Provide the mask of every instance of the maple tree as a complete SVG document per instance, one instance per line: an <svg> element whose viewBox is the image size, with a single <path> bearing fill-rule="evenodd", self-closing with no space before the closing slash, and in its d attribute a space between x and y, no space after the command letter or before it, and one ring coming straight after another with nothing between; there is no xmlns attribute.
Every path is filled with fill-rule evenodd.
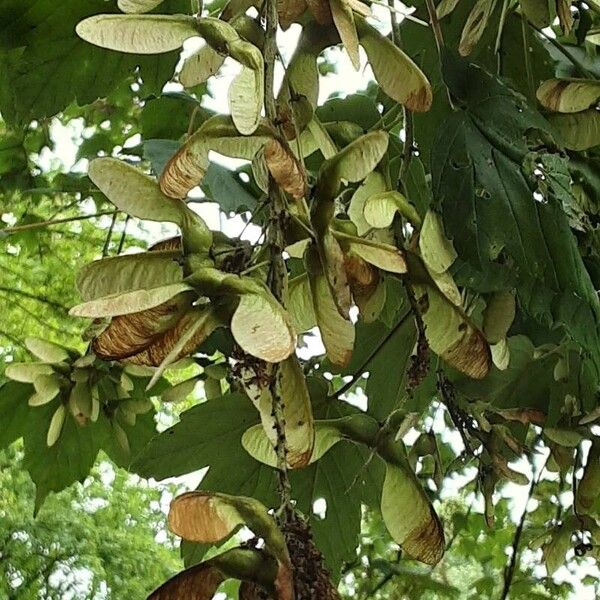
<svg viewBox="0 0 600 600"><path fill-rule="evenodd" d="M153 592L149 599L210 598L225 579L240 579L239 597L335 598L342 564L355 558L363 505L380 512L387 533L406 557L433 567L442 561L449 537L435 506L446 479L475 466L486 526L494 527L497 491L508 482L529 487L530 498L550 472L559 512L541 525L523 513L504 572L502 598L511 595L522 536L541 551L549 576L571 555L596 557L599 548L598 493L600 446L595 430L600 372L597 221L600 175L599 5L556 1L419 1L410 15L389 4L383 31L371 12L382 3L357 0L231 0L227 4L152 0L51 4L8 0L1 5L0 108L4 121L0 158L4 211L36 191L52 197L75 196L64 219L42 218L29 208L0 230L13 254L31 242L27 232L73 222L97 237L101 218L112 218L100 260L78 260L77 235L72 240L79 304L67 307L24 290L19 279L0 290L11 300L35 301L71 315L85 341L75 349L41 326L34 337L2 332L31 356L6 362L0 396L4 445L23 436L26 467L36 485L36 503L87 476L100 450L130 472L160 480L209 468L198 489L173 499L168 526L182 539L189 566ZM90 130L78 157L90 159L86 174L40 174L29 162L48 142L50 118L57 114L86 121ZM363 93L320 101L321 52L340 43L355 69L365 57L374 77ZM240 214L261 232L255 243L207 227L197 189L229 215ZM153 241L145 251L127 252L126 224L139 220L171 225L178 235ZM187 399L201 380L207 400L182 412L178 423L157 434L154 415L161 404ZM207 85L228 58L238 67L227 91L228 111L206 109ZM439 409L461 440L452 449L428 423ZM243 526L255 537L201 561L205 548L228 540ZM299 41L289 61L282 60L277 34L299 26ZM204 42L178 66L181 47L191 37ZM236 171L213 162L211 152L244 162ZM348 403L359 391L367 398L365 411ZM575 500L565 508L558 496L569 485ZM121 241L112 245L113 228L124 215ZM521 459L535 465L533 478L514 463ZM318 498L328 503L324 518L312 509ZM165 82L179 82L180 92L161 93ZM308 344L312 358L295 352ZM313 349L318 334L324 352ZM138 133L139 145L124 143ZM408 449L403 440L418 432Z"/></svg>

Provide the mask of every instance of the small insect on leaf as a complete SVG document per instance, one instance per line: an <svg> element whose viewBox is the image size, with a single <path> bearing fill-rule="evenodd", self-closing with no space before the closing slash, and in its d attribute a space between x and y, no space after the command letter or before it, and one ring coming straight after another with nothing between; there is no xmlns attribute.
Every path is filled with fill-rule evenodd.
<svg viewBox="0 0 600 600"><path fill-rule="evenodd" d="M286 437L287 461L290 468L302 468L308 464L312 454L315 436L311 401L305 377L297 357L293 355L280 363L277 375L276 387L277 393L283 404L283 413ZM278 442L277 430L273 414L273 399L270 386L261 384L256 372L251 366L242 370L241 380L248 395L260 413L263 429L273 449Z"/></svg>
<svg viewBox="0 0 600 600"><path fill-rule="evenodd" d="M86 41L100 47L127 53L142 54L155 54L169 52L181 48L185 40L198 35L194 18L182 15L129 15L102 14L90 17L78 23L75 30L79 36Z"/></svg>

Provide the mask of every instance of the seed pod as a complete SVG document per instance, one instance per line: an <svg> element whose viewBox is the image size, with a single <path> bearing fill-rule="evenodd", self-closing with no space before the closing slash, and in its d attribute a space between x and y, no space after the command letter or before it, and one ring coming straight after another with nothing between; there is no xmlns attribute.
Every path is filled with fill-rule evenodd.
<svg viewBox="0 0 600 600"><path fill-rule="evenodd" d="M264 155L268 169L272 176L281 188L295 199L299 200L305 196L306 192L306 183L301 166L296 158L277 139L271 139L265 146L264 151Z"/></svg>
<svg viewBox="0 0 600 600"><path fill-rule="evenodd" d="M49 448L54 445L58 439L61 433L65 420L66 415L66 411L65 406L61 404L56 410L51 420L47 435L47 444Z"/></svg>
<svg viewBox="0 0 600 600"><path fill-rule="evenodd" d="M131 454L130 453L130 447L127 435L124 429L118 424L116 420L112 420L112 424L114 436L118 444L127 455Z"/></svg>

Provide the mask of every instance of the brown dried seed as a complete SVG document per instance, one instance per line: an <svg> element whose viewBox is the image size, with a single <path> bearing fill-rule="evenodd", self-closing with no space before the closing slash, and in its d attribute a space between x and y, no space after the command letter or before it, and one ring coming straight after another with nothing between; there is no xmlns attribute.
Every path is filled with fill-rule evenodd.
<svg viewBox="0 0 600 600"><path fill-rule="evenodd" d="M295 199L299 200L305 196L306 190L306 183L302 167L298 161L288 149L284 147L282 143L276 139L272 139L265 145L264 152L264 156L268 169L272 176L281 188Z"/></svg>

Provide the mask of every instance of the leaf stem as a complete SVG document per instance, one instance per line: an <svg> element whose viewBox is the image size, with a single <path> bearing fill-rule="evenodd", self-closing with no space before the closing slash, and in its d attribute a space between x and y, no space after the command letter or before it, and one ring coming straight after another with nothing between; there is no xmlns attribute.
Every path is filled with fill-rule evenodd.
<svg viewBox="0 0 600 600"><path fill-rule="evenodd" d="M378 354L390 339L395 335L398 330L406 321L413 311L410 308L400 319L363 362L355 371L352 375L352 378L338 390L327 397L328 400L336 398L346 393L354 386L356 382L362 375L369 364Z"/></svg>
<svg viewBox="0 0 600 600"><path fill-rule="evenodd" d="M532 480L526 502L519 522L517 526L513 540L511 557L505 569L503 590L499 600L507 600L515 573L520 543L527 514L527 506L533 495L535 489L540 482L548 460L549 454L536 477L532 477Z"/></svg>
<svg viewBox="0 0 600 600"><path fill-rule="evenodd" d="M573 64L581 76L587 79L596 79L596 77L585 68L580 61L576 58L560 43L555 39L546 34L545 32L526 19L525 15L521 15L521 18L541 36L547 40L552 45Z"/></svg>
<svg viewBox="0 0 600 600"><path fill-rule="evenodd" d="M279 302L283 302L287 275L283 252L284 248L283 229L285 214L285 205L280 189L270 174L269 177L268 193L269 211L266 239L271 255L271 266L268 276L268 283L271 291ZM291 521L294 516L291 498L291 486L288 473L285 422L283 408L283 401L280 395L278 383L279 372L278 365L274 364L271 368L270 389L272 400L272 413L277 440L275 447L277 459L278 490L281 504L276 514L284 524ZM264 5L265 15L264 70L264 95L265 115L272 125L277 126L277 110L274 89L274 74L277 51L276 37L278 25L277 0L266 0Z"/></svg>

